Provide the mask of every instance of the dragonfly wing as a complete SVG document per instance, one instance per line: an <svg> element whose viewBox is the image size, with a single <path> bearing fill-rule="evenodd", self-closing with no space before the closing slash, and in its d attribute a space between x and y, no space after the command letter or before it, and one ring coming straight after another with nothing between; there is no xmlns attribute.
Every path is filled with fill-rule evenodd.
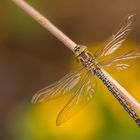
<svg viewBox="0 0 140 140"><path fill-rule="evenodd" d="M88 73L85 78L80 82L82 82L80 86L77 86L74 96L71 98L61 111L58 116L56 122L57 125L60 125L66 122L67 121L82 109L93 99L93 95L94 95L96 82L95 81L95 77L92 75Z"/></svg>
<svg viewBox="0 0 140 140"><path fill-rule="evenodd" d="M114 72L120 72L127 69L133 65L138 61L140 60L140 51L136 50L132 51L131 51L127 53L111 59L107 61L102 63L102 65L107 71Z"/></svg>
<svg viewBox="0 0 140 140"><path fill-rule="evenodd" d="M33 96L32 101L33 104L44 102L49 100L54 99L58 97L62 96L67 93L69 93L70 90L74 88L76 84L80 81L80 78L83 72L83 69L73 72L71 72L58 81L54 83L49 86L46 87L39 91Z"/></svg>
<svg viewBox="0 0 140 140"><path fill-rule="evenodd" d="M135 14L131 13L133 14L130 14L124 18L124 19L121 23L119 27L110 38L106 42L103 47L102 47L98 50L96 51L95 56L98 58L107 56L111 54L117 50L123 43L126 39L126 38L132 29L132 24L134 20Z"/></svg>

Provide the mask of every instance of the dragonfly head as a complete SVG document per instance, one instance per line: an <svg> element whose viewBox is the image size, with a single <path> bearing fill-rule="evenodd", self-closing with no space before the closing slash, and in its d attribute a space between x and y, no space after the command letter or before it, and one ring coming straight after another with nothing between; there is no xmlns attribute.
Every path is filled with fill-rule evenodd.
<svg viewBox="0 0 140 140"><path fill-rule="evenodd" d="M78 56L79 56L88 49L87 48L87 47L83 45L77 45L74 50L75 57L78 58Z"/></svg>
<svg viewBox="0 0 140 140"><path fill-rule="evenodd" d="M79 63L86 64L90 61L95 59L95 57L88 51L86 46L80 45L78 45L76 46L74 51L75 55L76 58Z"/></svg>

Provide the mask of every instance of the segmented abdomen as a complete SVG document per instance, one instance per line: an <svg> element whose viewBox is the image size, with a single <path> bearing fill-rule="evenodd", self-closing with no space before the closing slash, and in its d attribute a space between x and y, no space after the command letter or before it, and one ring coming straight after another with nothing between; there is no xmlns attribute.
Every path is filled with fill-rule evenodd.
<svg viewBox="0 0 140 140"><path fill-rule="evenodd" d="M139 127L140 125L140 120L137 115L131 107L127 102L119 93L110 82L105 76L103 72L101 70L97 69L98 70L94 70L94 74L100 79L102 80L105 85L106 85L108 89L114 96L119 102L123 107L129 114L134 120L138 125Z"/></svg>

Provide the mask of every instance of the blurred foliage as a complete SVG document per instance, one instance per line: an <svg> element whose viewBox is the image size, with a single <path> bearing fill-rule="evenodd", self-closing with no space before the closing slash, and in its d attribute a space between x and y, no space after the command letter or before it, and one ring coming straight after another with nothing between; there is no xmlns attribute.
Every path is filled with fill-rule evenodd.
<svg viewBox="0 0 140 140"><path fill-rule="evenodd" d="M71 52L49 33L19 8L10 1L8 0L2 0L0 6L0 131L0 140L64 140L116 140L132 140L136 140L140 138L139 129L133 121L112 96L101 82L98 80L97 91L94 100L86 108L65 124L59 127L55 126L55 120L58 113L70 97L64 97L39 106L30 105L30 100L33 94L39 89L51 83L65 75L68 71L77 67L77 64ZM138 0L114 0L116 1L88 0L83 1L79 0L64 1L66 0L44 0L40 1L32 0L26 0L42 13L46 16L65 33L76 42L80 42L80 44L88 44L90 50L94 52L96 48L100 47L101 43L110 35L119 23L122 18L131 11L137 10L137 19L135 23L135 27L130 37L132 41L128 41L120 52L126 51L128 48L132 48L139 45L140 39L140 7L139 9L140 1ZM138 62L137 64L124 72L112 76L131 93L134 97L140 101L139 87L140 83L140 74L139 76L140 66Z"/></svg>
<svg viewBox="0 0 140 140"><path fill-rule="evenodd" d="M138 139L140 136L138 127L116 100L109 92L105 86L98 80L97 90L93 102L91 103L84 109L68 122L59 127L55 125L55 120L57 115L59 111L64 105L70 97L68 96L57 99L41 105L35 105L37 106L26 104L22 104L17 110L12 118L10 122L9 129L12 137L14 137L14 140L24 140L28 139L33 140L47 140L45 139L54 140L94 140L92 139L101 140L118 140L118 139L122 140L127 139L127 140ZM139 97L139 83L138 79L140 78L137 74L140 66L136 65L131 68L115 76L116 74L114 76L127 90L132 92L134 96L138 99ZM122 46L123 52L121 51L122 54L137 45L135 44L137 43L129 42ZM100 46L102 45L99 43L89 48L92 52ZM76 61L72 61L72 69L77 66ZM132 84L132 81L138 81L134 84ZM123 73L123 77L121 76Z"/></svg>

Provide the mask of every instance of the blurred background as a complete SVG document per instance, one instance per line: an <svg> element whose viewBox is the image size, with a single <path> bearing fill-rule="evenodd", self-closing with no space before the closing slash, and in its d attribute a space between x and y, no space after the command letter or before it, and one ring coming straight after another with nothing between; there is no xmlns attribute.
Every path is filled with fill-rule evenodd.
<svg viewBox="0 0 140 140"><path fill-rule="evenodd" d="M140 136L139 129L133 121L109 92L101 82L98 82L98 88L94 100L86 108L65 124L59 127L55 125L56 118L59 112L66 102L65 98L58 99L39 106L32 105L30 101L34 93L45 86L50 84L63 76L76 67L76 62L71 51L69 50L47 31L43 28L13 3L9 0L1 0L0 7L0 140L94 140L119 140L137 140ZM39 1L33 0L27 0L29 3L47 17L58 27L73 40L78 43L88 45L93 50L105 41L112 33L116 28L122 19L125 16L132 11L138 11L133 30L123 48L140 47L140 0L72 0L68 1L64 0L43 0ZM126 71L112 76L122 85L140 102L140 63L137 63L136 65Z"/></svg>

